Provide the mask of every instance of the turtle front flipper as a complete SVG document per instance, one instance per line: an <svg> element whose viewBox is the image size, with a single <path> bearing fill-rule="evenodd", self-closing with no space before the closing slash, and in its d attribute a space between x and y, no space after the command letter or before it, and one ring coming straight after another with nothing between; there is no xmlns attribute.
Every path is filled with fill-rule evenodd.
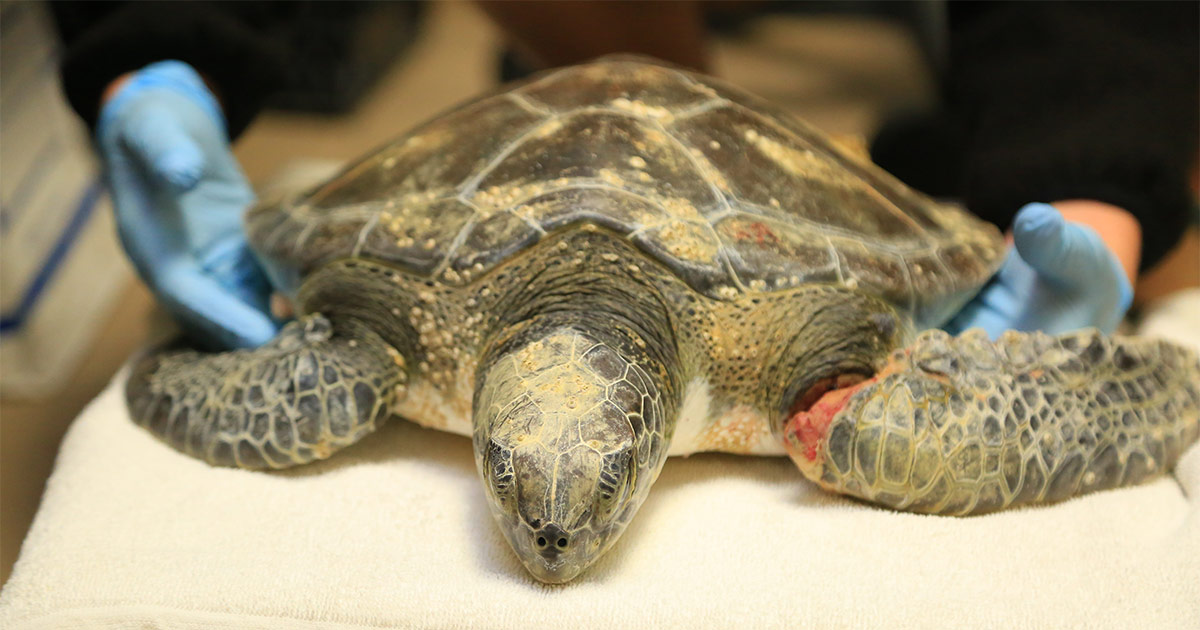
<svg viewBox="0 0 1200 630"><path fill-rule="evenodd" d="M1200 364L1192 351L1160 340L1103 336L1094 329L1057 336L1008 332L995 344L977 329L954 339L941 331L925 332L911 347L895 352L886 366L867 382L832 392L790 418L784 436L789 453L807 477L826 488L894 508L925 513L964 515L982 513L1018 505L1062 500L1082 493L1134 484L1170 468L1200 433Z"/></svg>
<svg viewBox="0 0 1200 630"><path fill-rule="evenodd" d="M376 429L389 417L398 388L407 378L398 352L365 326L346 322L335 327L323 315L310 315L287 325L274 340L260 348L213 354L184 350L158 352L144 359L133 370L125 392L134 421L180 451L214 465L253 469L289 467L325 458Z"/></svg>

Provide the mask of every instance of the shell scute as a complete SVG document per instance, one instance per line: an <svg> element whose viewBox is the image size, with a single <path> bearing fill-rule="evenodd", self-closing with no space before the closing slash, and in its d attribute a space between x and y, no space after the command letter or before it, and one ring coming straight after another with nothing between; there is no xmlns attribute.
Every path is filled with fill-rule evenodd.
<svg viewBox="0 0 1200 630"><path fill-rule="evenodd" d="M511 151L481 178L475 190L465 191L481 209L507 209L550 189L578 186L596 186L637 193L659 199L681 199L698 208L714 207L720 202L701 174L692 169L685 153L678 148L664 132L643 120L618 112L585 110L549 120L514 145Z"/></svg>

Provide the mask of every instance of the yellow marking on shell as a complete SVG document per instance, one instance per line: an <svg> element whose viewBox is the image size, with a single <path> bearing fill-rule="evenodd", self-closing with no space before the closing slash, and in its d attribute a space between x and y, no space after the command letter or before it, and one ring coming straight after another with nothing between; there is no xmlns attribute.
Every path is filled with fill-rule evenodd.
<svg viewBox="0 0 1200 630"><path fill-rule="evenodd" d="M685 199L679 198L669 198L663 200L661 203L662 208L668 212L671 216L682 219L688 219L700 221L704 220L701 214L694 204Z"/></svg>
<svg viewBox="0 0 1200 630"><path fill-rule="evenodd" d="M597 171L597 177L605 183L619 188L623 188L627 186L627 182L614 170L607 168L602 168Z"/></svg>
<svg viewBox="0 0 1200 630"><path fill-rule="evenodd" d="M724 299L734 299L739 295L739 291L734 287L724 285L716 288L715 293L720 297Z"/></svg>
<svg viewBox="0 0 1200 630"><path fill-rule="evenodd" d="M824 156L808 150L802 150L780 143L773 139L759 133L754 129L745 129L744 136L758 151L772 160L788 172L809 179L816 179L831 183L843 183L848 187L856 183L852 175Z"/></svg>
<svg viewBox="0 0 1200 630"><path fill-rule="evenodd" d="M536 130L535 137L544 138L549 136L561 130L564 124L561 118L554 118L545 122Z"/></svg>
<svg viewBox="0 0 1200 630"><path fill-rule="evenodd" d="M395 348L389 345L384 348L394 364L400 369L404 370L406 366L405 360L402 354L398 352Z"/></svg>
<svg viewBox="0 0 1200 630"><path fill-rule="evenodd" d="M666 108L659 106L649 105L639 100L631 100L624 97L620 97L610 101L610 105L616 109L630 113L638 117L653 119L665 123L674 117L671 111Z"/></svg>
<svg viewBox="0 0 1200 630"><path fill-rule="evenodd" d="M712 262L717 256L720 246L719 242L706 227L680 220L672 220L664 225L658 233L658 237L668 252L681 259L705 263Z"/></svg>

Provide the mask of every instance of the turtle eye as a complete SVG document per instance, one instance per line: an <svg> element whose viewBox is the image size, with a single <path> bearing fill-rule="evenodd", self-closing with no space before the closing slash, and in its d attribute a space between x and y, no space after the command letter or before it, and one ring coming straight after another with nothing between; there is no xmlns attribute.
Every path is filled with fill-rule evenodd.
<svg viewBox="0 0 1200 630"><path fill-rule="evenodd" d="M625 452L605 456L597 485L597 494L595 504L595 516L602 522L607 522L613 518L624 504L635 473L630 466L630 452Z"/></svg>
<svg viewBox="0 0 1200 630"><path fill-rule="evenodd" d="M511 500L515 475L513 469L510 450L501 446L493 441L489 446L485 462L485 469L490 477L490 485L501 505L507 509L514 508Z"/></svg>

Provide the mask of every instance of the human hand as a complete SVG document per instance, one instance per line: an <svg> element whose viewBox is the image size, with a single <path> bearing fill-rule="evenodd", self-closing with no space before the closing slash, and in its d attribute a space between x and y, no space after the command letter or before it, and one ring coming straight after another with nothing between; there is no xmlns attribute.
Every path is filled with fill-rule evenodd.
<svg viewBox="0 0 1200 630"><path fill-rule="evenodd" d="M179 61L164 61L145 66L113 90L100 109L97 138L113 200L118 233L124 249L140 275L162 303L197 341L222 349L258 346L273 337L279 325L269 317L270 283L248 247L242 228L242 213L256 198L231 153L219 103L193 68Z"/></svg>
<svg viewBox="0 0 1200 630"><path fill-rule="evenodd" d="M1006 330L1040 330L1053 334L1093 326L1109 334L1115 329L1129 307L1132 299L1132 287L1125 269L1097 232L1087 225L1067 221L1056 207L1041 203L1025 205L1017 214L1013 226L1014 247L999 271L979 293L943 328L954 335L971 328L982 327L993 340Z"/></svg>

